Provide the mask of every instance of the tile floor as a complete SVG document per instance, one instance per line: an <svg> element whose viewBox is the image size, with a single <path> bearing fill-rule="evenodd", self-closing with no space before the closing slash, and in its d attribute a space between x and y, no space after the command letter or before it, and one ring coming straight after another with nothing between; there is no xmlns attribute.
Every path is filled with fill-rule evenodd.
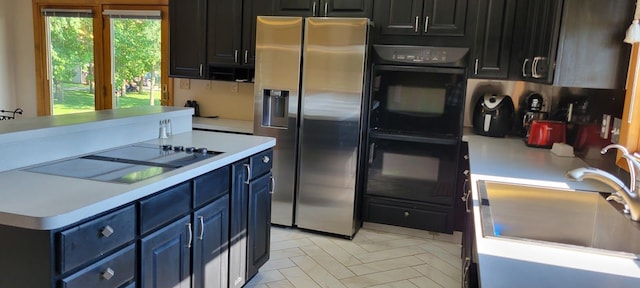
<svg viewBox="0 0 640 288"><path fill-rule="evenodd" d="M294 287L306 288L321 287L345 287L349 288L364 287L391 287L395 288L414 287L433 287L456 288L461 286L460 233L451 235L371 223L365 223L353 240L348 240L290 228L272 227L271 252L270 260L261 268L259 272L245 287L257 288Z"/></svg>

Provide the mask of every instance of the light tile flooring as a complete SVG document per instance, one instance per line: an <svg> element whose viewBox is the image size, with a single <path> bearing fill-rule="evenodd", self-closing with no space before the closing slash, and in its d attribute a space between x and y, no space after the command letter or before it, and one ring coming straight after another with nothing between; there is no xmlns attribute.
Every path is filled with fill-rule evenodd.
<svg viewBox="0 0 640 288"><path fill-rule="evenodd" d="M259 272L245 287L259 288L292 287L308 288L319 287L377 287L403 288L408 287L461 287L460 281L461 277L460 244L461 234L457 232L451 235L370 223L365 223L353 240L349 240L290 228L272 227L270 260L261 268Z"/></svg>

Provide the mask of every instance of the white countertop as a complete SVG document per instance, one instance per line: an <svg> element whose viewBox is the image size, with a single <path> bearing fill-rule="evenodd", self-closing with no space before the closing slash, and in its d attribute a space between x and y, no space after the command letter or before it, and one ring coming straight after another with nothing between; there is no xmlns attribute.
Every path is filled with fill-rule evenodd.
<svg viewBox="0 0 640 288"><path fill-rule="evenodd" d="M494 138L475 135L465 135L464 140L468 142L471 172L474 222L479 269L479 276L482 287L564 287L640 287L640 260L596 253L587 249L577 249L569 246L545 245L522 241L492 237L483 237L480 215L480 199L476 183L479 179L569 189L611 192L611 188L596 181L572 182L563 176L570 169L589 166L578 158L561 157L551 154L550 149L528 148L520 138Z"/></svg>
<svg viewBox="0 0 640 288"><path fill-rule="evenodd" d="M253 134L253 121L240 120L221 118L215 118L193 117L193 128L196 129L210 130L214 131L233 132L248 134Z"/></svg>
<svg viewBox="0 0 640 288"><path fill-rule="evenodd" d="M4 162L13 163L16 167L0 171L0 182L3 186L0 192L0 224L38 230L47 230L59 228L128 203L275 146L275 138L204 131L191 131L191 109L165 107L137 110L102 111L59 117L38 117L26 120L3 121L22 125L24 129L11 129L7 127L0 129L0 138L5 139L0 155ZM132 184L124 184L80 179L29 172L24 169L52 161L74 158L107 149L139 142L158 144L204 147L210 150L225 152L211 158ZM167 139L158 139L158 119L173 119L173 135Z"/></svg>

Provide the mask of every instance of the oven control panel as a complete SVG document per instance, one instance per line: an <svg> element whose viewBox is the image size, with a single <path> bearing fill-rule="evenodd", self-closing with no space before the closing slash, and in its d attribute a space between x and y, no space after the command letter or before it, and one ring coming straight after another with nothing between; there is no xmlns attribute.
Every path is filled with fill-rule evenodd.
<svg viewBox="0 0 640 288"><path fill-rule="evenodd" d="M402 64L425 65L452 64L446 66L466 66L465 60L468 53L469 48L449 47L415 46L393 45L374 45L374 50L378 59L378 62L386 62Z"/></svg>

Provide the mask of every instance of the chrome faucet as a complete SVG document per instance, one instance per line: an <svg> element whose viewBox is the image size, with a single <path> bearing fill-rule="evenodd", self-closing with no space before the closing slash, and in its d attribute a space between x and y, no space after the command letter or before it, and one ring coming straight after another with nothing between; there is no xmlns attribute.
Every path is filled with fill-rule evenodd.
<svg viewBox="0 0 640 288"><path fill-rule="evenodd" d="M605 147L601 150L601 154L605 154L609 149L614 148L619 149L622 153L629 166L630 179L630 183L628 187L617 177L607 172L600 169L589 167L578 168L568 171L566 175L569 179L576 181L581 181L585 179L592 179L597 180L611 187L616 191L610 196L606 200L612 200L625 205L625 213L629 213L633 221L640 221L640 197L638 194L640 182L636 177L640 177L640 161L630 154L625 147L617 144L612 144Z"/></svg>

